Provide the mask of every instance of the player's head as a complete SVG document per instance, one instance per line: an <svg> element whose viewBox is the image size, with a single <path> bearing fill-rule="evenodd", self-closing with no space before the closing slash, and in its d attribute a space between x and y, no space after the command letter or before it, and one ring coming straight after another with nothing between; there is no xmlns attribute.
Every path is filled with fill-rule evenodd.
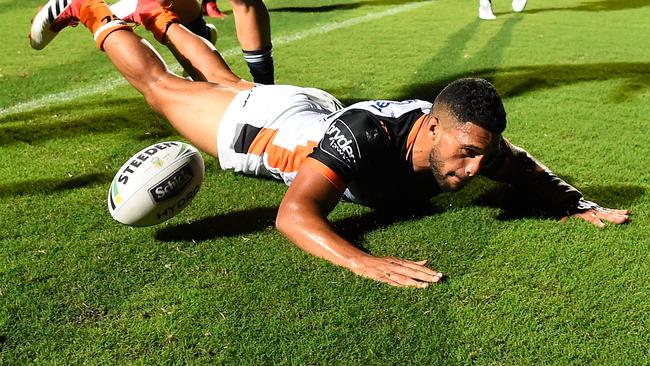
<svg viewBox="0 0 650 366"><path fill-rule="evenodd" d="M429 129L432 139L431 151L429 155L429 161L432 172L440 188L446 191L456 191L463 187L470 179L478 174L481 168L497 151L501 135L506 125L506 113L500 98L495 89L488 81L481 79L468 78L455 81L444 88L435 100L431 112L428 117Z"/></svg>
<svg viewBox="0 0 650 366"><path fill-rule="evenodd" d="M495 134L500 134L505 130L506 124L506 113L502 101L493 85L486 80L477 78L464 78L452 82L443 89L436 98L434 102L434 106L444 106L449 112L460 124L473 123Z"/></svg>

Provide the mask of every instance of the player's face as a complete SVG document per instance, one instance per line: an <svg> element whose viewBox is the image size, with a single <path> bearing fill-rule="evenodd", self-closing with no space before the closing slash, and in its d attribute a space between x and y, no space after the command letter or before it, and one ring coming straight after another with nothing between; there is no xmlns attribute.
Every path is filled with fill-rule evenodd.
<svg viewBox="0 0 650 366"><path fill-rule="evenodd" d="M472 123L459 124L453 121L441 124L441 129L429 156L429 161L434 178L441 189L450 192L457 191L477 175L485 162L493 156L496 152L500 136L490 132L483 128Z"/></svg>

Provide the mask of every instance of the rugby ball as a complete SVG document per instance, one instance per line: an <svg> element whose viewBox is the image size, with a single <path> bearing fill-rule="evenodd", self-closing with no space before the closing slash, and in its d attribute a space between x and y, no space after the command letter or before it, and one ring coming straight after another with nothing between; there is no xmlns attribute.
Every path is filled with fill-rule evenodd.
<svg viewBox="0 0 650 366"><path fill-rule="evenodd" d="M175 141L157 143L141 150L124 163L113 179L108 192L108 208L112 217L119 222L131 226L148 226L158 224L171 218L184 209L192 200L198 192L204 179L204 161L199 151L194 147L186 143Z"/></svg>

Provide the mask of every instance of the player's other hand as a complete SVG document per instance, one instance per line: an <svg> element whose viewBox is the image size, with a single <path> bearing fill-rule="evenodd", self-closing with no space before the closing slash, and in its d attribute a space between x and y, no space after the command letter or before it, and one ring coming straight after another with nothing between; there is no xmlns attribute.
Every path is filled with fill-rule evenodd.
<svg viewBox="0 0 650 366"><path fill-rule="evenodd" d="M437 283L441 282L444 275L440 272L430 269L426 267L427 260L420 261L416 262L392 257L382 257L366 256L351 270L356 274L395 286L402 287L415 287L424 288L428 287L430 283Z"/></svg>
<svg viewBox="0 0 650 366"><path fill-rule="evenodd" d="M628 210L613 209L605 208L593 202L581 199L580 206L583 210L570 216L572 217L576 217L587 221L600 228L605 227L605 221L617 224L621 224L629 222L630 211ZM562 219L565 220L567 216Z"/></svg>

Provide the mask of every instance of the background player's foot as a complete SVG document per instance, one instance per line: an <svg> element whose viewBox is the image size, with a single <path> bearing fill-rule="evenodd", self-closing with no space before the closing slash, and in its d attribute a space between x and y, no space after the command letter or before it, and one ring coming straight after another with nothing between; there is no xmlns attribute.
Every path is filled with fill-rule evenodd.
<svg viewBox="0 0 650 366"><path fill-rule="evenodd" d="M487 1L481 1L481 3L479 7L479 18L485 20L494 20L497 18L496 17L493 13L491 2Z"/></svg>
<svg viewBox="0 0 650 366"><path fill-rule="evenodd" d="M522 12L524 9L527 3L527 0L513 0L512 3L512 7L513 11L518 12Z"/></svg>
<svg viewBox="0 0 650 366"><path fill-rule="evenodd" d="M222 12L219 9L216 2L211 2L204 3L203 9L204 15L205 13L208 17L215 18L221 18L221 19L226 17L226 15Z"/></svg>
<svg viewBox="0 0 650 366"><path fill-rule="evenodd" d="M31 47L37 50L45 48L62 29L68 26L77 26L79 23L79 14L81 5L85 0L50 0L40 9L32 21L29 37Z"/></svg>

